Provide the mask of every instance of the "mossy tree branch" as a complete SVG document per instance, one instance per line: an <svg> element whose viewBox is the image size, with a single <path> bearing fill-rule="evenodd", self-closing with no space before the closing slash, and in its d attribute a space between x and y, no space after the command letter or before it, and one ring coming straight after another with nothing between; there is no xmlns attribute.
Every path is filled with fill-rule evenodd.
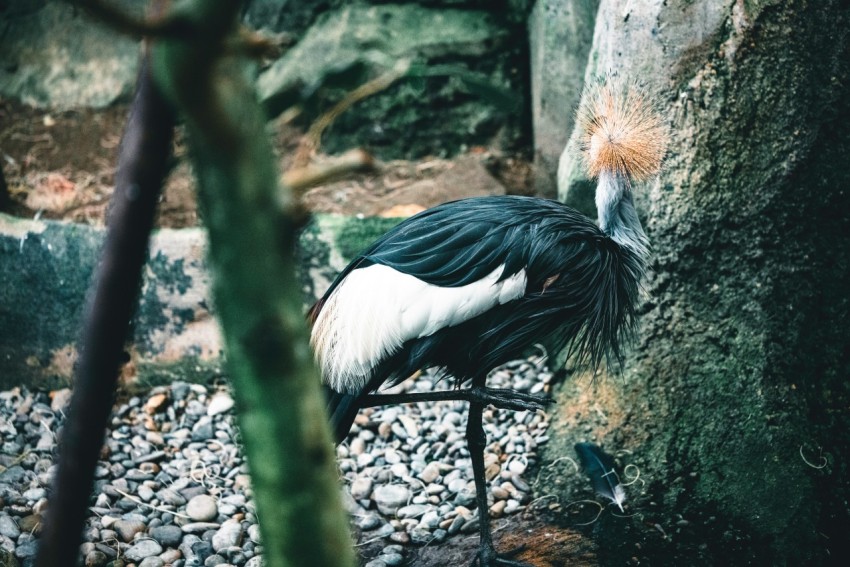
<svg viewBox="0 0 850 567"><path fill-rule="evenodd" d="M177 6L181 13L170 15L191 21L196 32L190 39L164 39L154 50L155 77L185 118L199 185L199 197L210 236L210 259L214 277L214 297L225 337L228 361L246 453L249 461L263 539L267 566L306 564L326 566L353 565L353 554L339 492L336 466L317 374L310 349L293 255L297 225L291 193L280 191L271 146L264 133L264 117L241 64L225 47L236 27L239 2L188 1Z"/></svg>

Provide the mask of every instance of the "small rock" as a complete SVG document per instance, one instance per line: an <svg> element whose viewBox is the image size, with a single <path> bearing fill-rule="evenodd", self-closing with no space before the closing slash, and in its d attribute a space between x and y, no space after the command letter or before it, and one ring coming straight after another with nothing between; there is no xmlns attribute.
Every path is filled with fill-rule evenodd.
<svg viewBox="0 0 850 567"><path fill-rule="evenodd" d="M85 555L85 567L101 567L105 565L110 559L104 553L96 549L89 552Z"/></svg>
<svg viewBox="0 0 850 567"><path fill-rule="evenodd" d="M500 486L493 486L491 489L491 493L496 500L506 500L510 497L510 493L506 490Z"/></svg>
<svg viewBox="0 0 850 567"><path fill-rule="evenodd" d="M144 539L139 541L125 552L125 556L129 561L138 562L148 557L160 554L163 550L159 543L152 539Z"/></svg>
<svg viewBox="0 0 850 567"><path fill-rule="evenodd" d="M500 518L504 513L507 504L507 500L497 500L490 508L490 512L493 518Z"/></svg>
<svg viewBox="0 0 850 567"><path fill-rule="evenodd" d="M23 498L29 501L37 501L41 499L46 497L46 489L38 487L26 490L22 495Z"/></svg>
<svg viewBox="0 0 850 567"><path fill-rule="evenodd" d="M259 544L261 538L259 526L258 524L253 524L249 526L247 531L249 539L253 542Z"/></svg>
<svg viewBox="0 0 850 567"><path fill-rule="evenodd" d="M381 525L382 521L381 521L380 517L375 514L366 514L362 515L356 516L354 520L355 524L360 530L364 531L368 531L376 528Z"/></svg>
<svg viewBox="0 0 850 567"><path fill-rule="evenodd" d="M31 514L21 518L19 522L20 530L25 533L30 533L34 535L39 535L42 528L42 519L41 515L35 514Z"/></svg>
<svg viewBox="0 0 850 567"><path fill-rule="evenodd" d="M359 456L365 452L365 442L362 438L358 437L351 441L349 452L352 456Z"/></svg>
<svg viewBox="0 0 850 567"><path fill-rule="evenodd" d="M416 527L409 532L409 536L412 543L419 545L424 545L431 541L432 537L431 531L423 528Z"/></svg>
<svg viewBox="0 0 850 567"><path fill-rule="evenodd" d="M214 429L211 417L205 416L198 420L198 421L192 429L191 437L192 441L208 441L214 437Z"/></svg>
<svg viewBox="0 0 850 567"><path fill-rule="evenodd" d="M179 550L175 549L168 549L158 556L163 561L165 565L174 565L175 562L182 559L182 554Z"/></svg>
<svg viewBox="0 0 850 567"><path fill-rule="evenodd" d="M34 539L25 542L18 545L15 550L15 556L21 559L25 559L33 557L36 555L38 547L38 541Z"/></svg>
<svg viewBox="0 0 850 567"><path fill-rule="evenodd" d="M166 564L165 560L160 557L154 556L150 556L141 561L138 567L164 567Z"/></svg>
<svg viewBox="0 0 850 567"><path fill-rule="evenodd" d="M129 520L119 519L113 524L112 529L117 532L121 540L127 543L132 542L136 534L145 531L146 527L144 522L137 520Z"/></svg>
<svg viewBox="0 0 850 567"><path fill-rule="evenodd" d="M220 525L221 524L209 522L191 522L180 527L184 533L192 534L203 533L207 531L219 529Z"/></svg>
<svg viewBox="0 0 850 567"><path fill-rule="evenodd" d="M469 506L476 502L476 493L475 489L467 486L458 492L453 501L456 505L465 506Z"/></svg>
<svg viewBox="0 0 850 567"><path fill-rule="evenodd" d="M411 496L410 489L402 485L384 485L376 488L373 492L373 497L379 510L382 513L388 515L394 514L398 509L407 503Z"/></svg>
<svg viewBox="0 0 850 567"><path fill-rule="evenodd" d="M172 548L178 546L184 536L183 531L178 526L170 525L166 525L150 529L149 533L150 537L154 539L164 547Z"/></svg>
<svg viewBox="0 0 850 567"><path fill-rule="evenodd" d="M210 401L207 411L207 416L214 416L229 411L234 405L234 401L230 395L224 392L219 393L214 395Z"/></svg>
<svg viewBox="0 0 850 567"><path fill-rule="evenodd" d="M0 516L0 535L16 540L21 533L21 531L14 519L4 514Z"/></svg>
<svg viewBox="0 0 850 567"><path fill-rule="evenodd" d="M171 489L163 489L156 493L157 498L165 504L173 506L181 506L187 504L187 499L176 491Z"/></svg>
<svg viewBox="0 0 850 567"><path fill-rule="evenodd" d="M229 547L237 546L241 543L243 532L242 526L240 521L232 520L226 520L212 538L212 543L213 549L217 552Z"/></svg>
<svg viewBox="0 0 850 567"><path fill-rule="evenodd" d="M518 475L515 474L511 476L511 483L519 490L523 492L530 492L530 488L528 484Z"/></svg>
<svg viewBox="0 0 850 567"><path fill-rule="evenodd" d="M203 494L194 497L190 499L186 506L186 513L190 518L196 522L208 522L214 520L218 515L218 508L215 499L208 495Z"/></svg>
<svg viewBox="0 0 850 567"><path fill-rule="evenodd" d="M51 402L50 409L57 413L65 408L70 400L72 394L72 390L68 388L57 390L50 392Z"/></svg>
<svg viewBox="0 0 850 567"><path fill-rule="evenodd" d="M367 477L357 477L351 485L350 492L352 497L357 500L361 500L368 499L372 491L373 482L371 478Z"/></svg>
<svg viewBox="0 0 850 567"><path fill-rule="evenodd" d="M406 433L409 438L415 438L419 436L419 427L414 419L409 416L405 414L399 414L398 419L401 423Z"/></svg>
<svg viewBox="0 0 850 567"><path fill-rule="evenodd" d="M435 462L431 462L419 473L418 478L427 484L430 484L437 480L440 475L440 470L439 465Z"/></svg>
<svg viewBox="0 0 850 567"><path fill-rule="evenodd" d="M419 504L414 504L412 505L404 506L398 509L396 513L397 517L402 519L407 518L417 518L421 516L428 510L428 506L423 505Z"/></svg>

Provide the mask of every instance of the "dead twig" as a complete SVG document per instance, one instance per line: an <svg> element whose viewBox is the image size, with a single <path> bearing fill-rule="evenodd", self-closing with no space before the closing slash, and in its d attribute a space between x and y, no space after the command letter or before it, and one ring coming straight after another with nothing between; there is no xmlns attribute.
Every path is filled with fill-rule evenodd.
<svg viewBox="0 0 850 567"><path fill-rule="evenodd" d="M329 159L323 164L312 164L302 167L289 169L282 177L282 182L296 193L301 194L310 188L352 173L371 169L374 165L374 158L362 149L355 149Z"/></svg>
<svg viewBox="0 0 850 567"><path fill-rule="evenodd" d="M344 98L317 119L313 123L302 141L294 159L295 167L302 167L306 166L312 154L320 147L322 133L342 114L358 102L386 89L400 78L407 74L410 67L410 61L402 60L391 70L349 92Z"/></svg>

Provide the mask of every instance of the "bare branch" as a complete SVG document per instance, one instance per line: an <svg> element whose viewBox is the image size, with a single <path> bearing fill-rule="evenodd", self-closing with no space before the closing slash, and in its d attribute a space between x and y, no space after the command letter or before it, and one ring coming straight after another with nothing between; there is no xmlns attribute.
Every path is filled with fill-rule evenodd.
<svg viewBox="0 0 850 567"><path fill-rule="evenodd" d="M146 57L140 73L136 95L121 145L109 226L96 278L94 292L86 308L79 360L74 377L74 388L63 433L57 472L36 563L40 567L63 567L76 564L86 510L93 486L94 472L104 437L131 317L135 306L157 202L167 168L174 122L170 108L160 96L150 78Z"/></svg>

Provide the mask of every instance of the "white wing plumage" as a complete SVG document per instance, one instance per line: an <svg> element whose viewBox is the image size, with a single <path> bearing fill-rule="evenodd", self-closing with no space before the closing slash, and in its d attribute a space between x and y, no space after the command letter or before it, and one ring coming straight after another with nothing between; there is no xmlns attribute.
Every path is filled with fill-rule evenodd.
<svg viewBox="0 0 850 567"><path fill-rule="evenodd" d="M375 365L398 350L406 341L431 335L442 329L460 324L496 306L519 298L524 294L527 281L524 269L499 282L505 266L500 266L482 279L460 287L444 287L433 285L384 265L375 264L351 271L325 302L313 326L311 341L326 384L338 392L356 393L365 386Z"/></svg>

